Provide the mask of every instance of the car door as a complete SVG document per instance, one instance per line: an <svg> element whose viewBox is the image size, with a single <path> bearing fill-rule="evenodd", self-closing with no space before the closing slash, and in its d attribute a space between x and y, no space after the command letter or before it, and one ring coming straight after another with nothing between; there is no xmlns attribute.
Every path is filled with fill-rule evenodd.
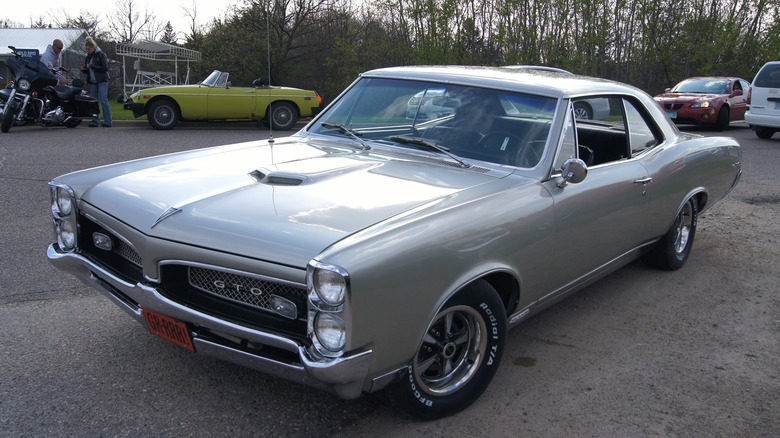
<svg viewBox="0 0 780 438"><path fill-rule="evenodd" d="M747 95L748 89L744 87L743 82L737 79L732 81L730 95L728 100L730 108L730 120L744 120L744 115L747 109Z"/></svg>
<svg viewBox="0 0 780 438"><path fill-rule="evenodd" d="M557 275L555 281L567 283L555 285L559 288L604 266L637 247L648 239L645 224L647 214L645 197L649 182L646 170L638 160L631 158L629 135L621 98L610 97L610 128L597 131L605 134L600 138L591 139L589 145L577 146L579 137L580 124L593 124L586 120L575 120L575 115L571 114L556 164L560 166L567 157L579 155L587 149L592 150L596 160L588 170L587 176L581 183L560 185L560 171L545 185L553 197L555 208L555 245L553 249ZM623 148L623 154L615 153L614 148ZM600 151L607 161L599 161ZM599 123L597 128L605 128L604 123Z"/></svg>
<svg viewBox="0 0 780 438"><path fill-rule="evenodd" d="M228 73L223 73L209 92L207 102L208 118L213 120L216 119L248 119L253 118L256 96L255 89L246 87L232 87L228 79Z"/></svg>

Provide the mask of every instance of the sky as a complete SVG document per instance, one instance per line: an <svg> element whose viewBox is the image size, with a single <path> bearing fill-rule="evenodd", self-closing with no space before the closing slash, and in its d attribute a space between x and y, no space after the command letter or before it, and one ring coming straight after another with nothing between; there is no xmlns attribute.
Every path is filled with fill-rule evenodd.
<svg viewBox="0 0 780 438"><path fill-rule="evenodd" d="M19 23L24 27L28 27L39 18L43 18L47 22L51 22L50 17L66 11L68 16L75 17L80 16L82 11L96 13L104 24L103 29L108 27L108 16L113 14L118 10L117 1L123 2L127 0L43 0L14 2L4 1L2 17ZM210 23L213 18L221 18L237 3L241 3L241 0L132 0L134 5L143 15L144 10L150 12L154 18L164 24L169 20L175 31L189 33L191 20L184 10L196 10L197 14L196 21L198 25L204 26Z"/></svg>

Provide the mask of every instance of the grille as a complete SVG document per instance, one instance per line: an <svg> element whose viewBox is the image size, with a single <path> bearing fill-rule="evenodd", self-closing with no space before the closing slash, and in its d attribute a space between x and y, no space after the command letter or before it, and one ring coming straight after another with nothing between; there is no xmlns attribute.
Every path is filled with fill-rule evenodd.
<svg viewBox="0 0 780 438"><path fill-rule="evenodd" d="M270 299L271 294L291 300L297 304L300 316L305 307L301 308L300 304L305 302L307 295L306 289L257 278L198 267L190 267L188 271L189 284L196 289L234 301L267 310L272 310Z"/></svg>
<svg viewBox="0 0 780 438"><path fill-rule="evenodd" d="M670 110L678 110L682 108L683 106L683 104L677 103L672 104L670 103L665 103L664 105L665 109Z"/></svg>
<svg viewBox="0 0 780 438"><path fill-rule="evenodd" d="M113 249L117 254L123 258L138 266L142 266L142 260L139 254L129 245L123 241L118 239L113 240L119 244Z"/></svg>

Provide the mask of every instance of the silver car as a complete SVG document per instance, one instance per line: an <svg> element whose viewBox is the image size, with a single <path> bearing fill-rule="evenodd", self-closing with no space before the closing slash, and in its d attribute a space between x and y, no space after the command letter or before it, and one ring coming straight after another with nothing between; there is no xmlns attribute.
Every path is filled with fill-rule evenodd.
<svg viewBox="0 0 780 438"><path fill-rule="evenodd" d="M131 161L63 175L50 182L55 241L47 250L50 263L97 289L153 333L184 348L334 392L345 399L380 390L421 418L440 418L468 407L486 389L502 359L507 330L548 306L639 257L659 269L680 269L691 253L698 217L737 185L741 172L741 149L735 139L682 134L649 95L628 85L572 75L555 77L535 71L449 66L387 68L364 73L302 131L284 139L223 146ZM407 118L410 99L434 88L441 91L437 104L453 111L440 117L418 121ZM585 120L575 117L576 100L602 98L611 106L605 120Z"/></svg>

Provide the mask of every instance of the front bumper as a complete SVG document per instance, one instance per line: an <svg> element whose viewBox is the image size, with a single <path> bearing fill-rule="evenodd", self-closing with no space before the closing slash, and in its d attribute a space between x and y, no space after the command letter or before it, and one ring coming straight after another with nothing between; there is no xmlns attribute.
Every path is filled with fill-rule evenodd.
<svg viewBox="0 0 780 438"><path fill-rule="evenodd" d="M142 116L146 114L146 109L145 104L141 103L125 103L122 107L126 110L131 110L136 118Z"/></svg>
<svg viewBox="0 0 780 438"><path fill-rule="evenodd" d="M167 299L154 288L140 283L134 284L126 282L82 256L74 253L66 253L59 251L56 245L49 245L47 252L48 260L57 268L75 276L89 286L97 289L148 329L142 310L147 309L167 315L187 324L196 352L228 361L292 381L334 392L344 399L357 398L365 390L371 390L371 384L367 377L373 351L369 350L338 358L315 358L304 347L289 339L273 334L259 331L213 317ZM279 354L272 354L275 349L295 353L299 359L294 361L281 359ZM262 347L250 349L246 348L247 344Z"/></svg>

